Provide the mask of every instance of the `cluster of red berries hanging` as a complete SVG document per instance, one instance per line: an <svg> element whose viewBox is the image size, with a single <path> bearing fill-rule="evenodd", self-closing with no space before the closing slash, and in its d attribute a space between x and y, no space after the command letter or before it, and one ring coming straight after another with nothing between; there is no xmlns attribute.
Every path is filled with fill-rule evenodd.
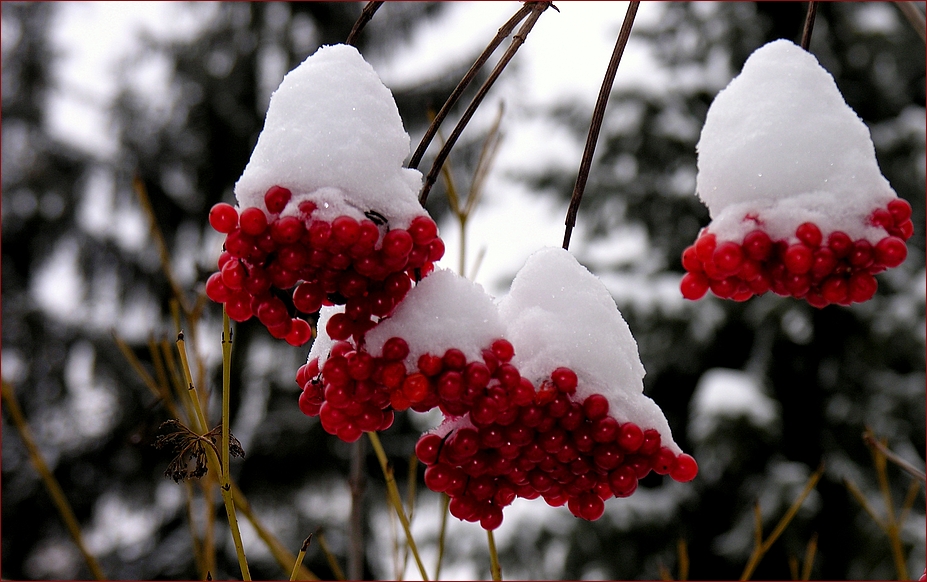
<svg viewBox="0 0 927 582"><path fill-rule="evenodd" d="M740 243L729 241L719 242L716 236L706 229L682 254L682 263L687 273L679 284L685 299L698 300L710 290L720 298L741 301L771 291L779 295L805 299L812 306L821 308L831 304L847 305L867 301L873 297L878 285L874 275L901 264L907 256L906 240L914 233L910 206L904 199L894 199L886 208L874 211L870 218L871 224L885 229L887 235L874 245L864 238L854 240L845 232L835 231L828 234L826 239L817 225L811 222L800 223L795 232L796 241L773 240L763 229L750 231Z"/></svg>
<svg viewBox="0 0 927 582"><path fill-rule="evenodd" d="M227 236L218 261L219 270L207 279L206 294L214 301L224 304L230 319L241 322L256 316L274 337L296 346L303 345L312 337L306 317L318 312L322 305L346 305L334 338L360 337L377 319L388 316L409 290L413 282L431 271L445 251L433 220L427 216L416 216L407 229L390 229L375 212L369 212L371 218L359 221L350 216L339 216L330 222L313 218L317 205L309 199L300 202L297 216L281 214L293 195L287 188L273 186L264 195L264 208L250 207L240 211L226 203L218 203L211 210L209 220L215 230Z"/></svg>
<svg viewBox="0 0 927 582"><path fill-rule="evenodd" d="M805 300L812 306L845 305L871 300L879 285L873 275L900 265L907 256L906 242L914 232L910 204L897 196L879 170L868 129L846 103L833 80L810 53L782 39L759 48L746 62L742 72L717 96L709 109L698 146L697 194L709 206L712 222L681 255L686 272L679 286L684 297L696 301L709 291L721 298L743 301L768 291Z"/></svg>
<svg viewBox="0 0 927 582"><path fill-rule="evenodd" d="M448 271L436 270L412 290L392 317L359 338L337 339L330 336L341 309L324 310L319 324L325 323L307 363L298 370L295 381L302 389L298 404L305 415L318 416L325 431L351 443L365 432L385 429L392 424L395 412L411 409L423 413L438 407L445 416L444 424L420 437L415 453L426 466L425 483L433 491L446 493L451 497L450 512L460 519L479 523L486 529L496 529L503 520L502 509L518 498L542 498L552 506L566 505L574 515L592 521L604 513L604 502L611 497L627 497L635 491L639 480L652 471L681 482L690 481L697 473L696 461L662 438L656 427L617 419L628 413L614 408L606 396L584 385L573 368L561 366L535 381L521 373L515 361L516 349L511 341L492 336L505 327L493 302L478 286ZM562 315L576 321L576 336L590 336L584 317L607 328L621 317L608 296L612 308L602 308L604 288L587 289L601 284L562 249L548 249L531 258L513 284L515 303L523 302L524 289L530 289L528 302L540 297L571 305L575 312ZM512 308L514 333L537 337L527 351L549 343L570 342L570 329L560 329L560 335L536 334L517 317L525 309ZM639 418L668 430L657 406L640 394L641 403L633 406L649 412ZM613 361L621 359L605 337L596 337ZM630 332L612 330L627 353ZM426 346L452 346L437 351ZM633 402L632 394L621 398ZM546 283L531 279L545 277Z"/></svg>

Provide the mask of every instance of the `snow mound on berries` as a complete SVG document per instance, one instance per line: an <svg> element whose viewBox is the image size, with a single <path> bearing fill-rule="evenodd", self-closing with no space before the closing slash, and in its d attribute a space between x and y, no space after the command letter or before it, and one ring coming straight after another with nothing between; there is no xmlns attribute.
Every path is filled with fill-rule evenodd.
<svg viewBox="0 0 927 582"><path fill-rule="evenodd" d="M499 304L499 311L508 328L508 338L516 348L512 363L522 375L537 385L550 376L554 369L565 366L577 373L578 383L574 400L580 402L596 392L609 400L610 414L621 423L633 422L643 429L654 428L660 433L662 443L678 454L681 450L673 441L668 423L660 408L643 393L644 368L640 360L637 344L611 296L602 282L577 261L569 252L560 248L546 248L532 254L513 280L510 292Z"/></svg>
<svg viewBox="0 0 927 582"><path fill-rule="evenodd" d="M424 214L417 201L422 177L419 171L401 167L410 150L410 139L404 128L391 92L354 47L347 45L323 46L286 75L270 100L264 126L249 162L234 189L240 207L263 207L263 196L270 187L278 185L293 191L293 197L282 215L295 215L300 201L311 199L319 206L313 217L330 221L342 214L363 220L365 211L374 210L384 216L393 228L406 228L413 217Z"/></svg>
<svg viewBox="0 0 927 582"><path fill-rule="evenodd" d="M504 326L492 297L485 292L483 287L446 269L436 269L410 290L391 316L380 323L366 335L367 350L372 354L381 354L384 343L392 337L401 337L408 343L409 355L406 361L408 369L415 369L419 355L427 353L441 356L450 348L460 349L467 357L468 361L481 360L483 350L489 348L494 340L506 337Z"/></svg>
<svg viewBox="0 0 927 582"><path fill-rule="evenodd" d="M758 49L746 60L742 72L716 96L709 109L697 148L698 156L697 194L709 208L713 221L709 229L721 239L739 241L758 225L744 217L750 214L756 215L771 238L795 240L795 229L801 222L814 221L825 234L840 229L855 239L865 238L874 243L884 236L883 230L868 224L867 217L876 207L883 207L897 196L879 169L868 128L844 100L831 75L818 62L814 56L788 40L777 40Z"/></svg>

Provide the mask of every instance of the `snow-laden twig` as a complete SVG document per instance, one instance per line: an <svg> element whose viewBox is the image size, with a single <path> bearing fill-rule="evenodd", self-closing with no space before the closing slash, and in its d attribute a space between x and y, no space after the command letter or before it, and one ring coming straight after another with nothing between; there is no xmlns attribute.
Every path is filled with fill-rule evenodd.
<svg viewBox="0 0 927 582"><path fill-rule="evenodd" d="M633 24L640 2L630 2L602 83L593 114L580 167L568 210L565 223L566 227L562 247L568 250L572 232L590 169L596 144L604 116L605 109L613 83L624 49L627 44Z"/></svg>
<svg viewBox="0 0 927 582"><path fill-rule="evenodd" d="M510 45L486 80L476 94L446 142L437 155L425 180L419 198L419 203L424 207L428 195L438 176L452 148L487 93L501 73L523 43L540 16L547 8L552 6L552 2L532 2L531 7L531 14L518 30Z"/></svg>

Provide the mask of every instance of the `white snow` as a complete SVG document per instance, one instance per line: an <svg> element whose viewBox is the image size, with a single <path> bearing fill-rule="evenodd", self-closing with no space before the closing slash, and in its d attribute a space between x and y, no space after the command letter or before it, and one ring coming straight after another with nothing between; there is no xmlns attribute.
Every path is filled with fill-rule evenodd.
<svg viewBox="0 0 927 582"><path fill-rule="evenodd" d="M402 337L408 344L410 353L406 361L407 369L415 369L419 355L424 354L443 355L447 349L454 348L461 350L469 360L481 360L482 350L489 348L494 340L508 336L492 297L485 292L481 286L466 279L449 270L437 269L412 288L391 316L367 333L366 339L367 349L371 354L379 355L385 342L393 337Z"/></svg>
<svg viewBox="0 0 927 582"><path fill-rule="evenodd" d="M511 292L499 303L499 310L508 327L508 338L516 348L513 362L523 376L537 383L549 377L553 370L562 366L571 368L580 380L574 399L580 402L593 393L600 393L609 400L611 416L620 422L634 422L643 429L654 428L660 432L662 443L679 454L680 450L673 442L669 426L660 408L648 397L643 394L644 369L640 359L636 342L606 287L568 252L560 248L545 248L531 255L512 283Z"/></svg>
<svg viewBox="0 0 927 582"><path fill-rule="evenodd" d="M344 305L340 306L323 306L320 310L317 325L317 336L314 340L307 358L307 362L317 357L320 366L326 361L334 342L328 334L326 328L328 320L336 313L344 313Z"/></svg>
<svg viewBox="0 0 927 582"><path fill-rule="evenodd" d="M346 45L323 46L286 75L271 97L264 126L250 160L234 190L241 207L263 207L263 196L270 187L278 185L292 190L293 198L282 214L296 214L299 202L311 198L320 206L314 217L330 221L341 214L363 219L365 211L374 210L386 217L392 227L406 228L413 217L426 214L416 200L421 184L421 172L401 167L410 150L410 139L404 128L392 95L371 67L353 46ZM313 194L325 188L322 199Z"/></svg>
<svg viewBox="0 0 927 582"><path fill-rule="evenodd" d="M779 404L773 399L766 395L755 377L740 370L721 368L714 368L706 371L698 381L690 406L691 411L689 433L695 442L704 440L720 425L738 418L745 418L756 427L768 430L774 429L780 418Z"/></svg>
<svg viewBox="0 0 927 582"><path fill-rule="evenodd" d="M886 235L882 229L867 225L867 217L876 207L883 207L897 195L879 170L868 128L844 100L831 75L819 65L814 56L789 41L779 39L756 50L745 63L742 72L716 96L708 112L697 147L698 156L697 194L709 208L713 221L708 229L722 239L738 241L757 224L743 220L747 213L756 213L770 237L793 240L795 228L804 221L815 222L825 235L837 229L874 243Z"/></svg>

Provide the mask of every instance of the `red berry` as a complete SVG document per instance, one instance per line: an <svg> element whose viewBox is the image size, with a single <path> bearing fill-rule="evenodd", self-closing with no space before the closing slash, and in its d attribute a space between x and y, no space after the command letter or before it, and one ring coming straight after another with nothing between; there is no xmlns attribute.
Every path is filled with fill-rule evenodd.
<svg viewBox="0 0 927 582"><path fill-rule="evenodd" d="M407 231L400 229L395 229L388 232L384 237L382 247L383 252L387 257L398 258L406 257L412 249L414 244L411 236Z"/></svg>
<svg viewBox="0 0 927 582"><path fill-rule="evenodd" d="M849 299L853 302L865 302L872 298L877 290L878 284L875 278L870 273L854 273L849 280Z"/></svg>
<svg viewBox="0 0 927 582"><path fill-rule="evenodd" d="M664 475L669 474L676 460L676 456L668 447L661 447L657 453L651 457L651 463L653 471L660 475Z"/></svg>
<svg viewBox="0 0 927 582"><path fill-rule="evenodd" d="M805 222L798 226L796 230L796 234L797 238L809 246L815 248L819 246L823 239L822 234L817 225L811 222Z"/></svg>
<svg viewBox="0 0 927 582"><path fill-rule="evenodd" d="M727 275L732 275L738 272L743 262L743 253L739 244L729 241L718 245L713 253L712 258L714 263L718 269Z"/></svg>
<svg viewBox="0 0 927 582"><path fill-rule="evenodd" d="M612 417L607 416L593 422L592 427L592 437L597 443L610 442L621 432L619 423Z"/></svg>
<svg viewBox="0 0 927 582"><path fill-rule="evenodd" d="M500 362L508 362L514 357L514 348L508 340L502 339L497 339L491 344L491 349Z"/></svg>
<svg viewBox="0 0 927 582"><path fill-rule="evenodd" d="M763 261L769 258L772 248L772 242L769 236L763 230L754 230L747 234L744 239L743 245L743 249L746 255L751 259L757 261Z"/></svg>
<svg viewBox="0 0 927 582"><path fill-rule="evenodd" d="M310 314L315 313L319 311L325 298L324 290L316 283L307 283L303 282L293 290L293 302L296 309L303 313Z"/></svg>
<svg viewBox="0 0 927 582"><path fill-rule="evenodd" d="M887 208L890 213L891 214L895 224L898 225L909 219L911 215L911 206L905 199L897 198L888 203Z"/></svg>
<svg viewBox="0 0 927 582"><path fill-rule="evenodd" d="M814 252L811 272L814 277L820 279L832 273L837 264L837 260L832 250L828 247L817 248Z"/></svg>
<svg viewBox="0 0 927 582"><path fill-rule="evenodd" d="M574 515L589 521L594 521L600 518L604 513L604 502L596 493L585 493L576 498L575 504L576 508ZM574 503L572 498L569 503L572 512Z"/></svg>
<svg viewBox="0 0 927 582"><path fill-rule="evenodd" d="M852 266L860 268L867 268L873 264L873 247L866 239L860 239L853 243L849 256L849 261Z"/></svg>
<svg viewBox="0 0 927 582"><path fill-rule="evenodd" d="M436 237L429 245L429 261L434 262L440 260L443 256L445 252L445 245L442 239Z"/></svg>
<svg viewBox="0 0 927 582"><path fill-rule="evenodd" d="M330 338L337 340L346 340L351 337L353 330L353 322L343 313L334 313L329 319L326 325L326 331Z"/></svg>
<svg viewBox="0 0 927 582"><path fill-rule="evenodd" d="M339 243L346 247L350 246L358 241L361 231L360 225L357 220L349 216L339 216L332 221L331 226L332 237Z"/></svg>
<svg viewBox="0 0 927 582"><path fill-rule="evenodd" d="M683 251L681 259L682 265L685 270L689 272L699 272L703 271L702 263L699 259L696 252L695 246L691 245Z"/></svg>
<svg viewBox="0 0 927 582"><path fill-rule="evenodd" d="M415 245L427 245L433 241L437 236L437 227L434 221L429 216L417 216L412 220L408 229L409 234L411 235Z"/></svg>
<svg viewBox="0 0 927 582"><path fill-rule="evenodd" d="M624 454L619 446L615 443L604 443L596 446L593 455L593 459L596 466L608 471L615 469L624 461Z"/></svg>
<svg viewBox="0 0 927 582"><path fill-rule="evenodd" d="M874 210L870 216L870 221L872 225L881 227L885 229L892 228L895 224L895 220L892 214L887 209L879 208Z"/></svg>
<svg viewBox="0 0 927 582"><path fill-rule="evenodd" d="M420 373L414 373L409 375L403 380L402 387L403 396L411 403L417 403L424 400L428 393L429 387L429 383L426 377Z"/></svg>
<svg viewBox="0 0 927 582"><path fill-rule="evenodd" d="M635 452L640 448L644 441L644 433L635 423L624 423L620 428L617 439L618 444L627 452L631 453Z"/></svg>
<svg viewBox="0 0 927 582"><path fill-rule="evenodd" d="M783 262L788 270L793 273L798 275L802 275L810 271L813 263L813 250L808 246L802 243L798 243L789 246L786 250L783 257Z"/></svg>
<svg viewBox="0 0 927 582"><path fill-rule="evenodd" d="M297 346L305 345L312 337L312 330L309 324L305 320L297 318L293 318L290 330L285 339L290 345Z"/></svg>
<svg viewBox="0 0 927 582"><path fill-rule="evenodd" d="M595 421L606 416L609 408L609 402L602 394L593 394L586 398L582 406L585 416L591 421Z"/></svg>
<svg viewBox="0 0 927 582"><path fill-rule="evenodd" d="M409 354L409 348L407 342L403 339L399 337L393 337L386 341L383 346L382 351L383 358L389 361L395 361L404 360Z"/></svg>
<svg viewBox="0 0 927 582"><path fill-rule="evenodd" d="M479 520L482 528L489 531L498 528L501 524L503 520L503 514L502 509L494 505L488 505Z"/></svg>
<svg viewBox="0 0 927 582"><path fill-rule="evenodd" d="M298 218L291 216L287 216L278 219L270 223L270 234L272 239L280 245L284 245L293 243L299 240L305 231L304 225Z"/></svg>
<svg viewBox="0 0 927 582"><path fill-rule="evenodd" d="M552 372L551 377L552 380L559 390L567 394L572 394L576 389L578 380L576 374L570 368L564 367L558 367Z"/></svg>
<svg viewBox="0 0 927 582"><path fill-rule="evenodd" d="M261 302L258 307L256 314L262 323L268 328L280 325L289 320L289 316L285 304L279 299L272 297Z"/></svg>
<svg viewBox="0 0 927 582"><path fill-rule="evenodd" d="M424 479L426 486L433 491L438 492L444 492L447 488L451 481L451 476L448 466L441 464L436 464L425 468Z"/></svg>
<svg viewBox="0 0 927 582"><path fill-rule="evenodd" d="M285 188L278 186L273 186L264 194L264 200L267 210L272 214L280 214L290 200L292 195L291 191Z"/></svg>
<svg viewBox="0 0 927 582"><path fill-rule="evenodd" d="M697 475L698 467L694 458L687 454L683 453L676 457L672 467L669 473L672 479L678 482L687 482L692 480Z"/></svg>
<svg viewBox="0 0 927 582"><path fill-rule="evenodd" d="M892 236L881 239L875 246L875 256L877 261L889 268L894 268L901 264L905 259L907 255L907 248L905 242L897 237Z"/></svg>
<svg viewBox="0 0 927 582"><path fill-rule="evenodd" d="M905 240L909 239L913 234L914 229L913 222L909 219L900 224L898 228L902 239Z"/></svg>
<svg viewBox="0 0 927 582"><path fill-rule="evenodd" d="M825 279L821 285L820 290L821 295L828 303L843 303L848 298L848 280L837 275L833 275Z"/></svg>
<svg viewBox="0 0 927 582"><path fill-rule="evenodd" d="M261 234L267 229L268 224L267 217L262 209L255 207L250 207L243 210L240 216L240 227L243 232L251 236L257 236Z"/></svg>
<svg viewBox="0 0 927 582"><path fill-rule="evenodd" d="M637 474L633 468L626 464L609 473L608 478L612 491L616 497L621 498L630 496L637 488L638 484L638 479Z"/></svg>
<svg viewBox="0 0 927 582"><path fill-rule="evenodd" d="M209 221L211 226L218 232L225 234L230 233L237 228L239 219L237 210L229 204L225 203L217 203L211 209L209 213Z"/></svg>
<svg viewBox="0 0 927 582"><path fill-rule="evenodd" d="M443 438L433 433L423 435L416 444L415 449L415 453L418 459L426 465L432 465L436 462L443 443Z"/></svg>
<svg viewBox="0 0 927 582"><path fill-rule="evenodd" d="M732 297L736 291L738 286L738 280L732 276L727 278L718 280L709 280L709 287L714 294L718 297L724 299Z"/></svg>
<svg viewBox="0 0 927 582"><path fill-rule="evenodd" d="M225 309L230 319L240 322L246 321L252 317L253 313L251 307L251 298L246 294L240 293L236 293L229 298L225 304Z"/></svg>
<svg viewBox="0 0 927 582"><path fill-rule="evenodd" d="M696 241L695 246L697 256L702 262L704 264L712 261L713 254L717 243L715 235L710 233L701 234Z"/></svg>
<svg viewBox="0 0 927 582"><path fill-rule="evenodd" d="M832 250L836 258L840 259L846 257L851 252L853 245L853 241L847 234L840 231L835 231L829 235L827 243L829 248Z"/></svg>
<svg viewBox="0 0 927 582"><path fill-rule="evenodd" d="M702 273L694 273L690 272L683 276L680 285L680 290L684 298L691 300L697 300L703 297L707 292L709 288L709 282L706 276Z"/></svg>

